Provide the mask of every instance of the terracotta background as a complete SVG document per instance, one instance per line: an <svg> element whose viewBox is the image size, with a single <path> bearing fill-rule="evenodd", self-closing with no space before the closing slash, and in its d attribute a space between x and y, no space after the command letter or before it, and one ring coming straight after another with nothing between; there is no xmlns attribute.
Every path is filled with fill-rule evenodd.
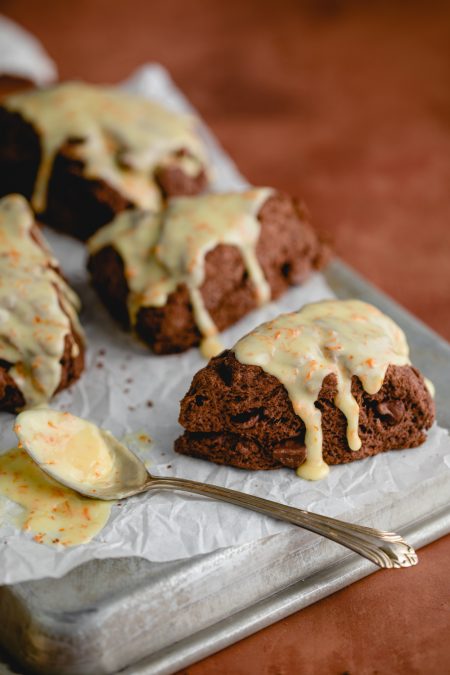
<svg viewBox="0 0 450 675"><path fill-rule="evenodd" d="M450 3L442 2L300 0L148 1L80 0L76 2L2 0L1 10L34 32L58 64L61 78L80 78L96 82L117 82L146 60L164 64L253 184L271 184L305 198L316 224L333 237L338 254L449 340L450 336ZM186 670L189 675L225 674L250 675L428 673L450 673L450 576L448 572L450 544L449 536L422 550L418 568L403 571L380 572Z"/></svg>

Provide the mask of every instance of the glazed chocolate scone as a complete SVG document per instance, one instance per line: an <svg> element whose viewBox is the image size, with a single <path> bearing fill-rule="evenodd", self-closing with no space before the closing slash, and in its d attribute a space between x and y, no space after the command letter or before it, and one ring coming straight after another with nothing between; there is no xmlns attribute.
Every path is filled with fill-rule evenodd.
<svg viewBox="0 0 450 675"><path fill-rule="evenodd" d="M346 463L390 450L415 447L423 443L434 420L434 402L429 390L430 385L410 363L405 335L396 324L374 307L358 300L336 301L308 304L298 312L282 315L269 323L263 324L236 343L232 350L223 352L195 375L190 388L181 403L180 422L186 431L175 443L175 450L180 453L246 469L272 469L284 466L296 469L299 476L313 480L328 475L328 465Z"/></svg>
<svg viewBox="0 0 450 675"><path fill-rule="evenodd" d="M19 193L28 198L40 220L84 241L122 210L132 207L158 209L166 196L197 194L205 188L207 181L204 149L195 129L194 119L186 115L175 114L146 99L112 88L70 82L43 89L37 89L6 97L0 107L0 195Z"/></svg>
<svg viewBox="0 0 450 675"><path fill-rule="evenodd" d="M78 320L79 299L62 277L57 262L43 240L34 219L33 212L24 198L19 195L11 195L0 200L0 409L13 412L25 407L46 403L59 391L70 386L80 375L84 366L84 341L83 332Z"/></svg>
<svg viewBox="0 0 450 675"><path fill-rule="evenodd" d="M315 232L309 224L302 209L291 198L268 188L255 188L242 192L175 198L170 199L166 210L159 214L141 211L126 211L97 233L88 243L90 257L88 265L94 286L110 311L125 327L130 328L158 354L181 352L200 344L205 355L210 356L221 351L216 335L259 305L279 296L291 285L302 283L323 262L323 248Z"/></svg>

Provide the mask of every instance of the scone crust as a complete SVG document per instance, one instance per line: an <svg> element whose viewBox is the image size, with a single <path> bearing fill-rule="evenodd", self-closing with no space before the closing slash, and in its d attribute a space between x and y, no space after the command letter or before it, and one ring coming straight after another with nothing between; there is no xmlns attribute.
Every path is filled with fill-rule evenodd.
<svg viewBox="0 0 450 675"><path fill-rule="evenodd" d="M179 453L245 469L272 469L284 466L296 468L304 461L306 454L304 443L305 428L301 419L294 411L286 389L275 377L265 372L258 366L243 365L235 357L232 351L225 351L194 376L191 386L181 403L179 420L186 432L175 442L175 450ZM395 449L413 448L423 443L435 416L433 400L419 371L411 366L397 366L389 365L382 388L374 395L366 394L357 376L352 379L352 393L360 407L359 430L362 446L357 452L349 449L346 434L347 424L345 415L333 404L337 391L335 375L325 377L316 405L322 412L323 446L323 459L329 465L346 463Z"/></svg>
<svg viewBox="0 0 450 675"><path fill-rule="evenodd" d="M78 139L67 139L56 154L48 186L46 211L38 216L41 221L58 230L85 241L101 227L111 221L120 212L135 205L132 202L101 178L92 179L85 176L83 163L73 157L73 147ZM12 193L18 193L31 200L41 158L41 144L38 131L18 113L0 106L0 173L3 178L0 185L0 197ZM205 189L208 181L205 169L201 169L197 175L187 175L180 167L170 166L158 168L155 177L164 198L172 196L198 194ZM180 154L186 152L181 147Z"/></svg>
<svg viewBox="0 0 450 675"><path fill-rule="evenodd" d="M278 192L266 200L258 215L261 226L261 234L255 251L271 290L272 299L276 299L291 286L301 283L316 269L322 267L326 260L326 249L309 223L303 207L285 194ZM201 291L205 306L219 331L224 330L257 307L256 296L239 251L233 246L220 244L207 254L205 261L205 279ZM136 333L158 354L178 353L199 345L201 336L195 322L186 286L180 285L168 298L167 303L162 307L142 307L137 314ZM111 313L124 327L129 328L127 305L128 289L124 269L124 263L119 254L112 246L107 246L90 257L88 264L94 286Z"/></svg>

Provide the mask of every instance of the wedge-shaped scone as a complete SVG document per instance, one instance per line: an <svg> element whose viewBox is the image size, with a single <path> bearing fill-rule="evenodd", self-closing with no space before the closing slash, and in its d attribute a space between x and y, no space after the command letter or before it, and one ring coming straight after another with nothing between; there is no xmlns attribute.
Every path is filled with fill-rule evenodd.
<svg viewBox="0 0 450 675"><path fill-rule="evenodd" d="M94 286L113 315L126 327L130 327L158 354L181 352L200 344L208 357L222 349L214 336L260 305L279 296L291 285L302 283L312 271L323 264L323 249L302 208L291 198L268 188L255 188L244 192L173 198L161 214L141 211L124 212L87 242L90 253L89 267Z"/></svg>
<svg viewBox="0 0 450 675"><path fill-rule="evenodd" d="M359 300L333 300L307 305L298 312L287 314L261 326L237 342L232 350L223 352L195 375L190 388L181 403L180 422L186 430L175 444L176 452L246 469L270 469L285 466L296 469L299 475L309 479L317 479L326 475L330 464L346 463L390 450L415 447L423 443L434 418L434 402L429 390L430 385L410 363L405 335L396 324L374 307Z"/></svg>
<svg viewBox="0 0 450 675"><path fill-rule="evenodd" d="M62 277L56 260L46 245L34 220L33 213L25 199L19 195L11 195L0 200L0 410L15 411L24 407L48 402L55 393L71 385L80 375L84 366L84 345L83 332L78 320L79 299Z"/></svg>
<svg viewBox="0 0 450 675"><path fill-rule="evenodd" d="M0 107L0 194L21 193L29 199L39 219L84 241L121 211L132 206L159 209L164 196L196 194L206 186L205 156L202 144L196 133L194 119L185 115L176 114L145 98L132 95L111 87L93 86L78 82L68 82L48 88L28 91L7 97Z"/></svg>

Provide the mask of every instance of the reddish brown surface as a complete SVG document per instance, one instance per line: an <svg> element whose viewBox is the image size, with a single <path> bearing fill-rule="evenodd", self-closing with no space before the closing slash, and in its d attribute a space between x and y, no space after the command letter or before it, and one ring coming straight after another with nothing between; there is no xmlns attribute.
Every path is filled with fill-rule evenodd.
<svg viewBox="0 0 450 675"><path fill-rule="evenodd" d="M255 184L268 184L304 196L316 223L333 234L340 255L446 337L450 336L450 6L445 2L375 2L231 0L224 2L181 0L111 2L107 0L80 0L73 6L63 2L4 0L1 9L37 34L58 64L62 78L80 77L93 81L116 82L144 61L156 60L166 65L237 162L243 173ZM278 675L329 673L444 673L450 671L449 610L450 585L448 571L450 537L423 550L419 567L411 571L379 573L188 669L189 675L236 673Z"/></svg>
<svg viewBox="0 0 450 675"><path fill-rule="evenodd" d="M450 606L448 586L443 579L448 562L449 547L447 538L434 543L421 552L419 567L401 571L394 570L380 572L298 613L183 671L183 675L341 675L444 675L450 671L448 640Z"/></svg>

